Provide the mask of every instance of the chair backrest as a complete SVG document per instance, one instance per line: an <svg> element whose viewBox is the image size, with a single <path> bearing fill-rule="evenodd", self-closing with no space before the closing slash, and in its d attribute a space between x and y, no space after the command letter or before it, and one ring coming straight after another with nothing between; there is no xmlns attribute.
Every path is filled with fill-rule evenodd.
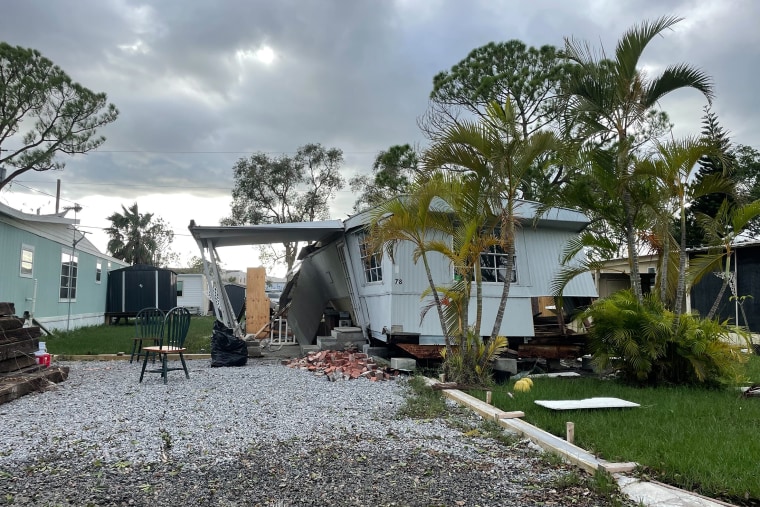
<svg viewBox="0 0 760 507"><path fill-rule="evenodd" d="M162 345L174 347L183 347L185 339L187 335L190 323L190 313L188 309L184 307L174 307L166 315L164 323L164 337Z"/></svg>
<svg viewBox="0 0 760 507"><path fill-rule="evenodd" d="M158 308L149 307L151 308L144 308L139 311L135 319L136 335L137 338L152 339L161 339L165 317L165 313Z"/></svg>

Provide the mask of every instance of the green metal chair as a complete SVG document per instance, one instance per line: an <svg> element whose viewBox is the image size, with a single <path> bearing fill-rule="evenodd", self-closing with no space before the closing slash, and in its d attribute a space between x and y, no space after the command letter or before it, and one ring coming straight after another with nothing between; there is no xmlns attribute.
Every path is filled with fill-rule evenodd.
<svg viewBox="0 0 760 507"><path fill-rule="evenodd" d="M158 345L145 347L143 349L146 353L141 372L140 382L142 382L147 365L148 359L148 354L153 353L157 354L161 359L161 368L147 371L151 373L161 373L165 384L167 383L167 375L168 371L178 370L183 369L188 380L189 374L183 354L186 350L184 343L190 324L190 313L188 309L183 307L174 307L166 315L163 327L163 335ZM168 354L178 354L181 361L182 367L168 367Z"/></svg>
<svg viewBox="0 0 760 507"><path fill-rule="evenodd" d="M155 346L159 344L162 335L165 317L165 312L157 308L149 307L151 308L145 308L139 311L135 319L135 335L133 339L133 345L130 357L130 364L135 358L139 362L140 356L145 354L143 347L143 341L147 345Z"/></svg>

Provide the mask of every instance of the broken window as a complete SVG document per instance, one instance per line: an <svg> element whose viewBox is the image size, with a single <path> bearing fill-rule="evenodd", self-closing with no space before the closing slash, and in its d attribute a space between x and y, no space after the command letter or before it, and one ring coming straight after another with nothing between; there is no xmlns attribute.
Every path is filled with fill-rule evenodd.
<svg viewBox="0 0 760 507"><path fill-rule="evenodd" d="M364 232L360 232L357 237L359 245L361 261L364 271L366 282L379 282L383 280L382 276L381 257L380 253L372 250L368 240L368 235Z"/></svg>

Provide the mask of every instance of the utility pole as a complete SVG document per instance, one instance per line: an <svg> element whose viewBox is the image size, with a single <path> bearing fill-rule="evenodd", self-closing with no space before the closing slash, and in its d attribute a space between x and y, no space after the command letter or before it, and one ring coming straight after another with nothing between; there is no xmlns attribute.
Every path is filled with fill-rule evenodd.
<svg viewBox="0 0 760 507"><path fill-rule="evenodd" d="M67 322L66 331L68 332L70 328L70 321L72 297L71 296L71 284L73 276L73 264L76 253L76 245L84 239L87 232L80 231L81 237L77 239L77 230L74 224L73 228L73 233L72 250L69 261L67 284L67 300L68 298ZM68 208L75 210L75 222L76 220L76 213L82 209L79 204L75 204L75 206ZM63 209L67 211L67 208Z"/></svg>

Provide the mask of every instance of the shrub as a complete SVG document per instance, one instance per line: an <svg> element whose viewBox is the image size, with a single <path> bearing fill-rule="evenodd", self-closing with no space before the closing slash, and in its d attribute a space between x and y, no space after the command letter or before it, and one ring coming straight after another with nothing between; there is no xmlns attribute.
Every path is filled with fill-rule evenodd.
<svg viewBox="0 0 760 507"><path fill-rule="evenodd" d="M493 383L492 374L492 360L507 347L507 341L505 337L499 336L494 339L486 341L472 330L468 329L463 336L457 338L455 346L449 351L443 350L443 370L446 376L447 380L470 386L487 386Z"/></svg>
<svg viewBox="0 0 760 507"><path fill-rule="evenodd" d="M580 316L591 321L592 325L589 331L589 345L596 364L602 368L614 367L628 381L654 384L662 382L681 384L707 383L711 384L736 383L741 375L741 364L744 360L737 347L729 343L729 333L736 330L723 323L714 320L702 319L694 315L682 315L676 328L674 313L666 309L654 293L645 296L643 303L639 303L631 291L620 291L607 298L597 301Z"/></svg>

